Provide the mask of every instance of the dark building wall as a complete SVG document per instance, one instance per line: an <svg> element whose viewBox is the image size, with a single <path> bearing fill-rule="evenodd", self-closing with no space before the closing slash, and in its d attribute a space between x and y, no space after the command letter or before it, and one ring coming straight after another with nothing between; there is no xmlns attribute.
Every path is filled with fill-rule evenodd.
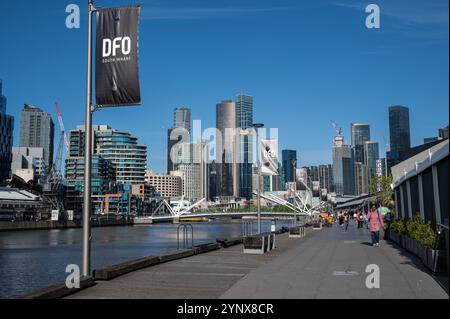
<svg viewBox="0 0 450 319"><path fill-rule="evenodd" d="M437 166L437 170L439 178L438 182L439 188L439 201L440 205L441 219L440 223L445 225L445 219L448 219L449 215L449 159L447 156L443 161L439 162Z"/></svg>
<svg viewBox="0 0 450 319"><path fill-rule="evenodd" d="M12 151L13 137L14 121L14 117L7 115L3 113L0 113L0 184L11 176L11 169Z"/></svg>

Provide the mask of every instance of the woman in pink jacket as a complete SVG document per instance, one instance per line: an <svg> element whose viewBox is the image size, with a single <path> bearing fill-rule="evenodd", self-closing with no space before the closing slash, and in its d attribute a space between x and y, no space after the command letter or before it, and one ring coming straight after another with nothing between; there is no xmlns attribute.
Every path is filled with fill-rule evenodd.
<svg viewBox="0 0 450 319"><path fill-rule="evenodd" d="M369 229L371 233L372 243L373 247L379 247L380 229L382 228L384 231L384 224L382 216L378 211L376 205L372 205L370 212L369 212L367 217L369 222Z"/></svg>

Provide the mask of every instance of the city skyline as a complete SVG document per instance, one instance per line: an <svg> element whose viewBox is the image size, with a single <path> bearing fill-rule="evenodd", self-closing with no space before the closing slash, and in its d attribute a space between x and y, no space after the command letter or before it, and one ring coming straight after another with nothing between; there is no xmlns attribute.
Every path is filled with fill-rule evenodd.
<svg viewBox="0 0 450 319"><path fill-rule="evenodd" d="M108 124L120 130L129 130L149 148L148 167L158 172L165 172L167 130L171 125L171 114L174 107L185 106L192 109L192 119L201 119L206 127L215 127L214 105L218 102L244 92L254 97L254 120L279 129L280 149L296 149L300 166L331 163L331 141L334 134L329 121L333 120L344 129L345 140L350 141L349 123L354 122L368 123L371 127L371 139L380 143L380 157L384 157L385 146L381 138L389 139L388 106L403 105L410 107L412 145L420 145L426 137L435 136L437 129L448 125L448 43L448 16L440 14L436 22L425 18L448 10L448 3L439 0L435 7L425 8L417 1L409 2L408 16L415 23L400 22L407 30L402 33L394 28L400 18L390 15L384 18L381 30L369 30L364 27L365 10L349 6L337 5L331 1L297 3L293 1L281 1L245 2L241 11L189 18L149 17L149 13L158 6L144 1L142 28L141 54L143 98L143 107L103 110L94 115L94 124ZM78 67L85 64L85 14L83 1L75 1L82 10L82 24L80 30L67 30L64 25L66 14L63 6L48 11L52 19L32 16L36 24L35 33L21 34L29 25L23 26L12 20L4 40L12 45L10 50L0 52L0 77L3 81L3 93L8 99L8 114L15 116L14 145L18 145L19 136L18 121L21 107L25 102L38 106L55 118L54 103L59 102L68 130L82 123L84 92L84 72ZM177 1L166 6L174 8L192 6L191 15L210 4L203 1L185 3ZM42 65L28 66L34 60L29 58L24 43L36 46L33 57L42 61ZM397 1L395 5L380 0L380 7L398 11L406 1ZM230 43L244 45L248 54L231 53L228 48ZM236 1L214 3L216 11L238 5ZM42 37L38 43L35 35L45 33L52 29L58 42ZM23 66L4 62L13 59L10 52L14 52L14 58L23 61ZM53 7L48 0L39 3L39 9ZM420 31L425 40L406 33L408 31ZM182 46L189 41L197 42L208 38L198 46ZM248 24L246 12L256 12L250 17L254 26ZM5 11L14 16L17 10L8 10L10 4L5 4ZM157 64L168 59L174 63L170 66ZM336 30L330 30L324 26L336 22ZM287 48L282 52L275 52L277 44ZM187 51L184 55L173 50L184 47ZM19 32L24 42L12 40ZM212 58L207 58L212 49L218 53ZM50 62L62 67L46 68ZM25 21L33 10L25 10ZM44 45L46 54L38 53ZM418 58L422 62L419 69L416 63ZM101 1L106 7L112 1ZM265 25L269 15L272 22ZM32 8L38 4L26 3ZM241 77L234 76L239 69ZM170 37L173 43L163 40ZM267 52L261 50L269 45ZM263 76L270 73L270 78Z"/></svg>

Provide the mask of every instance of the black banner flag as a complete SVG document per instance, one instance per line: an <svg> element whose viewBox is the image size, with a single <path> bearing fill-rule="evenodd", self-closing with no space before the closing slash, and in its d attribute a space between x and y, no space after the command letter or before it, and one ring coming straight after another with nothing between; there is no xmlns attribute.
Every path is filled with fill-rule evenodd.
<svg viewBox="0 0 450 319"><path fill-rule="evenodd" d="M95 70L96 104L99 106L114 106L137 105L141 103L138 61L138 36L140 7L136 6L128 7L97 9L96 35L96 63Z"/></svg>

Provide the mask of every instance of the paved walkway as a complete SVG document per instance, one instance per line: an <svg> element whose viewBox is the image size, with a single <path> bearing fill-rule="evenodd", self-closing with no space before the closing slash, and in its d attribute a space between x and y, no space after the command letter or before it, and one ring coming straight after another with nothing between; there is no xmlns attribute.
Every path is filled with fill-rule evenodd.
<svg viewBox="0 0 450 319"><path fill-rule="evenodd" d="M321 231L317 236L288 251L272 261L252 272L234 285L220 298L274 298L278 299L291 298L296 299L311 298L353 298L444 298L448 299L448 295L441 287L428 273L417 258L383 241L380 248L372 247L369 242L370 235L367 229L358 229L352 225L345 234L338 225L330 229ZM365 271L368 264L377 264L380 269L380 289L367 289L365 282L368 275Z"/></svg>
<svg viewBox="0 0 450 319"><path fill-rule="evenodd" d="M369 236L368 230L359 230L351 226L348 233L343 233L337 225L332 228L315 231L310 230L306 239L291 239L285 234L278 237L278 249L263 256L243 254L241 245L166 263L131 273L107 282L100 282L95 286L70 296L70 298L164 298L190 299L205 298L234 298L241 299L257 298L292 299L311 298L448 298L447 294L425 270L416 258L382 241L380 249L368 246ZM368 289L365 285L366 276L365 269L368 264L376 264L380 267L381 277L381 289Z"/></svg>

